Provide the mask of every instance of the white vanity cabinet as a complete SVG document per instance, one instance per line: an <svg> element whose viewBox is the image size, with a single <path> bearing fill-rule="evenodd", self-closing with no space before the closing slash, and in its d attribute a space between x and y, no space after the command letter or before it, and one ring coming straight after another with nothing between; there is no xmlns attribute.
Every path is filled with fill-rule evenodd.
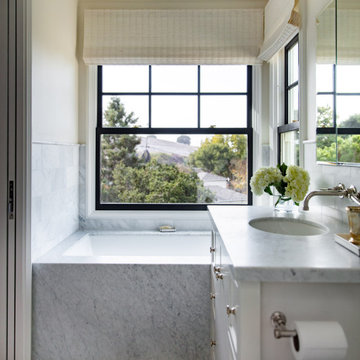
<svg viewBox="0 0 360 360"><path fill-rule="evenodd" d="M225 247L217 230L214 224L214 229L212 239L212 249L211 280L212 292L210 296L212 303L212 359L223 360L223 359L236 360L260 360L260 311L259 292L260 287L259 283L253 282L239 282L235 279L231 262Z"/></svg>
<svg viewBox="0 0 360 360"><path fill-rule="evenodd" d="M213 226L212 279L212 290L215 296L213 300L213 340L217 343L212 348L213 360L276 360L293 358L289 339L275 339L270 318L273 311L281 311L286 314L289 329L293 329L293 321L337 321L343 327L348 343L347 360L360 360L360 346L358 334L360 333L360 313L358 309L360 301L360 258L334 242L334 233L343 233L347 231L347 224L338 223L334 219L312 213L298 214L297 218L317 222L329 228L328 233L314 236L283 235L257 230L249 225L250 220L274 216L272 209L252 206L208 206Z"/></svg>

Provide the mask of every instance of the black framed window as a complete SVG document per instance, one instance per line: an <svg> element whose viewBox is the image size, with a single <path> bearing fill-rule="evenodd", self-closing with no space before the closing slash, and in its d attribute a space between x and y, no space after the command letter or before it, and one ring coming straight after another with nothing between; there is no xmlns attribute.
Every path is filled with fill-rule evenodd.
<svg viewBox="0 0 360 360"><path fill-rule="evenodd" d="M251 120L252 98L252 67L239 65L187 65L111 66L98 66L98 84L96 146L96 210L206 210L207 204L252 204L252 198L249 189L249 180L252 174L252 127Z"/></svg>
<svg viewBox="0 0 360 360"><path fill-rule="evenodd" d="M316 65L317 79L317 161L344 163L360 163L360 86L357 80L360 75L360 65L318 64Z"/></svg>
<svg viewBox="0 0 360 360"><path fill-rule="evenodd" d="M286 164L299 165L300 156L299 153L299 45L298 34L285 46L285 63L284 76L285 80L284 87L284 124L278 127L278 164L285 162Z"/></svg>

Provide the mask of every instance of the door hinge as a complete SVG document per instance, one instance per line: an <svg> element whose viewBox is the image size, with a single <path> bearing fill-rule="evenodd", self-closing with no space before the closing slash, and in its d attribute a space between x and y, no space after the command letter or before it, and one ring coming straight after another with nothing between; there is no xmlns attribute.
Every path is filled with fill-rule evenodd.
<svg viewBox="0 0 360 360"><path fill-rule="evenodd" d="M15 204L14 193L14 181L10 180L8 186L8 218L9 220L13 220L14 218L14 208Z"/></svg>

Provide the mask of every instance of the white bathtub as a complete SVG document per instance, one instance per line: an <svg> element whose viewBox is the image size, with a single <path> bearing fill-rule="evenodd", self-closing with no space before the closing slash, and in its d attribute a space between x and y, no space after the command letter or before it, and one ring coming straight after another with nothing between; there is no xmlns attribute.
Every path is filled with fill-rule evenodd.
<svg viewBox="0 0 360 360"><path fill-rule="evenodd" d="M210 264L210 259L209 249L211 242L211 234L209 231L205 232L177 232L171 233L149 232L78 232L69 237L48 253L34 262L39 263L114 263L137 264Z"/></svg>

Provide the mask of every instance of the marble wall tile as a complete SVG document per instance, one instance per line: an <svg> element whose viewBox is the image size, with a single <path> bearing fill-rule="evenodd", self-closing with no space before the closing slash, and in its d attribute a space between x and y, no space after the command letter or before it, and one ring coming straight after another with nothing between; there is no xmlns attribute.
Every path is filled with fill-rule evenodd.
<svg viewBox="0 0 360 360"><path fill-rule="evenodd" d="M32 258L34 260L45 253L79 228L79 145L68 145L44 143L33 143L32 150Z"/></svg>
<svg viewBox="0 0 360 360"><path fill-rule="evenodd" d="M130 360L134 359L149 360L196 360L209 359L210 319L210 276L209 265L142 265L102 264L33 264L33 337L32 360L79 360L83 359Z"/></svg>
<svg viewBox="0 0 360 360"><path fill-rule="evenodd" d="M84 220L86 217L86 145L80 145L79 152L79 212L80 222L84 222Z"/></svg>

